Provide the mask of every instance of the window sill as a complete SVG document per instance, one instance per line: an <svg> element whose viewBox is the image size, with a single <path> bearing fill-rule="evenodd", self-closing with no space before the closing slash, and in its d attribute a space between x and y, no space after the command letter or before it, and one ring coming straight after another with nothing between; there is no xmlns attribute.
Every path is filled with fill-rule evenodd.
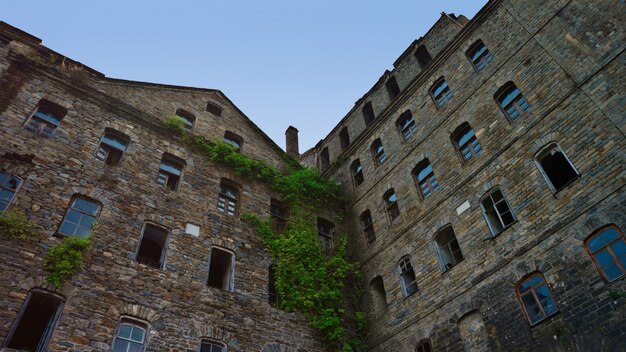
<svg viewBox="0 0 626 352"><path fill-rule="evenodd" d="M547 316L541 320L533 324L529 323L530 328L532 329L540 325L545 322L550 320L555 316L559 314L560 312L558 309L557 311Z"/></svg>
<svg viewBox="0 0 626 352"><path fill-rule="evenodd" d="M555 191L552 187L552 185L550 188L553 194L553 196L555 199L559 199L559 195L564 193L567 190L572 187L572 185L576 183L581 177L581 175L580 174L571 180L558 190Z"/></svg>
<svg viewBox="0 0 626 352"><path fill-rule="evenodd" d="M462 259L462 260L457 263L453 266L446 270L441 272L441 274L442 276L453 270L457 267L461 265L461 264L465 262L465 258Z"/></svg>

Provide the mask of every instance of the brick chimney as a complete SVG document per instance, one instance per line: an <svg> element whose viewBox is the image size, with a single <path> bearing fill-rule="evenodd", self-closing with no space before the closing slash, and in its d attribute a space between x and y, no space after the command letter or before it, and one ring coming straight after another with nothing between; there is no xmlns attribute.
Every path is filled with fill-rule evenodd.
<svg viewBox="0 0 626 352"><path fill-rule="evenodd" d="M299 155L300 157L299 150L298 135L298 131L294 126L289 126L285 132L286 136L286 151L289 156L296 160L299 160Z"/></svg>

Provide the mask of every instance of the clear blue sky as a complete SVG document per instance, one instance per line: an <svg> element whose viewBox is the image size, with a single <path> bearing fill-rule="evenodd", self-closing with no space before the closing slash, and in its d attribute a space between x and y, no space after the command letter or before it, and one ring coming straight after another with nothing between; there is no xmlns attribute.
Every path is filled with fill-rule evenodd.
<svg viewBox="0 0 626 352"><path fill-rule="evenodd" d="M114 78L219 89L284 149L284 132L291 123L300 130L300 152L313 146L323 138L392 64L413 40L423 35L443 12L463 14L470 18L485 4L487 0L400 0L396 1L348 0L195 0L93 0L8 0L3 2L0 19L41 38L46 46Z"/></svg>

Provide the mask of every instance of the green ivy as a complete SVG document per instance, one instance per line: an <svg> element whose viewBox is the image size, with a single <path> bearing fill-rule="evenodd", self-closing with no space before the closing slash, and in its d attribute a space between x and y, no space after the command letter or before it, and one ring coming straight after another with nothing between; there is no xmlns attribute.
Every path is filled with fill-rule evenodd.
<svg viewBox="0 0 626 352"><path fill-rule="evenodd" d="M94 229L85 239L71 236L63 238L62 242L49 248L44 258L44 268L51 273L45 278L46 282L53 285L58 289L65 281L73 276L77 272L82 269L84 264L83 259L84 253L89 250Z"/></svg>
<svg viewBox="0 0 626 352"><path fill-rule="evenodd" d="M34 237L40 235L41 226L34 222L30 221L24 213L24 212L17 210L6 211L0 212L0 232L6 234L9 238L18 239L26 239L30 237Z"/></svg>
<svg viewBox="0 0 626 352"><path fill-rule="evenodd" d="M185 126L184 122L181 118L176 115L166 116L164 123L165 127L177 133L184 133L185 131Z"/></svg>

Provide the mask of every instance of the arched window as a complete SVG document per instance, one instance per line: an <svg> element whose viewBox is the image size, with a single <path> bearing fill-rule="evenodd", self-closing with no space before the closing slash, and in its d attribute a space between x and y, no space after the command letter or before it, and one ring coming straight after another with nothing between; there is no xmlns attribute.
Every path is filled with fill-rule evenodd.
<svg viewBox="0 0 626 352"><path fill-rule="evenodd" d="M466 55L470 61L477 72L483 71L486 67L493 59L493 55L489 51L483 42L479 39L471 45L467 51L466 50Z"/></svg>
<svg viewBox="0 0 626 352"><path fill-rule="evenodd" d="M183 109L178 108L175 113L175 116L182 120L184 124L184 127L187 132L191 132L193 130L196 118L195 119L195 115Z"/></svg>
<svg viewBox="0 0 626 352"><path fill-rule="evenodd" d="M523 312L525 316L531 325L534 325L559 311L553 299L545 279L543 275L539 272L536 273L532 274L519 282L516 287L516 293Z"/></svg>
<svg viewBox="0 0 626 352"><path fill-rule="evenodd" d="M390 100L392 100L397 96L400 94L400 89L394 76L392 76L386 81L385 86Z"/></svg>
<svg viewBox="0 0 626 352"><path fill-rule="evenodd" d="M22 183L22 179L18 177L4 172L0 172L0 211L3 211L7 209L14 199Z"/></svg>
<svg viewBox="0 0 626 352"><path fill-rule="evenodd" d="M210 252L209 271L207 279L207 286L231 292L234 290L234 279L235 255L231 252L225 249L217 247L212 247Z"/></svg>
<svg viewBox="0 0 626 352"><path fill-rule="evenodd" d="M222 108L219 106L211 102L207 102L206 109L206 111L218 117L221 117L222 115Z"/></svg>
<svg viewBox="0 0 626 352"><path fill-rule="evenodd" d="M268 275L268 303L271 305L275 305L279 304L279 298L276 286L276 266L273 264L269 266Z"/></svg>
<svg viewBox="0 0 626 352"><path fill-rule="evenodd" d="M506 115L510 122L514 122L515 121L526 112L530 111L531 106L526 100L519 89L518 89L514 83L509 81L504 85L494 94L494 98L498 103L502 111Z"/></svg>
<svg viewBox="0 0 626 352"><path fill-rule="evenodd" d="M101 208L100 204L94 200L80 195L75 195L72 199L57 233L63 236L71 236L78 237L83 239L90 235L94 224L97 222Z"/></svg>
<svg viewBox="0 0 626 352"><path fill-rule="evenodd" d="M586 239L585 243L585 247L591 257L602 277L607 282L612 282L626 275L626 240L620 229L615 225L611 224L599 229Z"/></svg>
<svg viewBox="0 0 626 352"><path fill-rule="evenodd" d="M425 68L432 59L432 58L427 49L425 45L421 45L416 49L415 54L414 54L421 69Z"/></svg>
<svg viewBox="0 0 626 352"><path fill-rule="evenodd" d="M330 160L328 147L324 147L320 153L320 162L321 172L323 172L327 170L330 166Z"/></svg>
<svg viewBox="0 0 626 352"><path fill-rule="evenodd" d="M161 160L157 182L162 188L169 190L178 191L182 182L182 176L185 165L186 164L184 160L168 153L164 153Z"/></svg>
<svg viewBox="0 0 626 352"><path fill-rule="evenodd" d="M95 158L103 162L108 165L113 166L119 164L128 146L130 139L128 136L120 132L110 128L105 128L105 132L101 138L100 142L95 154Z"/></svg>
<svg viewBox="0 0 626 352"><path fill-rule="evenodd" d="M399 209L396 195L394 189L390 189L385 193L383 197L385 204L388 217L390 222L393 223L394 220L399 217L400 213Z"/></svg>
<svg viewBox="0 0 626 352"><path fill-rule="evenodd" d="M349 133L347 127L343 127L340 131L339 135L340 143L341 150L345 150L350 144L350 140Z"/></svg>
<svg viewBox="0 0 626 352"><path fill-rule="evenodd" d="M412 138L412 136L416 133L417 129L415 122L409 109L403 113L400 116L396 122L396 124L400 131L404 139L404 140L408 140Z"/></svg>
<svg viewBox="0 0 626 352"><path fill-rule="evenodd" d="M25 121L24 126L25 129L43 137L51 137L53 133L60 125L62 120L67 113L67 109L59 105L45 99L41 99L38 104L33 114Z"/></svg>
<svg viewBox="0 0 626 352"><path fill-rule="evenodd" d="M515 216L507 200L503 191L499 188L494 188L484 195L481 200L481 208L484 216L492 235L495 236L499 234L515 222Z"/></svg>
<svg viewBox="0 0 626 352"><path fill-rule="evenodd" d="M362 167L359 159L357 159L352 162L350 169L355 187L361 184L364 180L363 169Z"/></svg>
<svg viewBox="0 0 626 352"><path fill-rule="evenodd" d="M208 339L202 339L201 342L199 352L226 352L227 348L225 344L223 343Z"/></svg>
<svg viewBox="0 0 626 352"><path fill-rule="evenodd" d="M320 241L322 249L324 253L330 253L330 252L334 246L333 235L335 226L332 222L322 218L318 218L317 220L318 238Z"/></svg>
<svg viewBox="0 0 626 352"><path fill-rule="evenodd" d="M366 210L360 215L360 219L362 224L364 236L367 244L370 244L375 241L376 237L373 223L370 211Z"/></svg>
<svg viewBox="0 0 626 352"><path fill-rule="evenodd" d="M380 138L379 138L375 140L374 141L371 146L371 150L373 157L377 164L381 164L385 162L387 159L382 142Z"/></svg>
<svg viewBox="0 0 626 352"><path fill-rule="evenodd" d="M535 161L541 173L553 192L557 192L578 178L579 174L575 167L559 146L555 143L550 143L539 151L535 157Z"/></svg>
<svg viewBox="0 0 626 352"><path fill-rule="evenodd" d="M238 211L238 205L239 191L232 183L227 180L223 179L220 184L220 191L218 197L217 210L220 212L225 213L231 216L237 215Z"/></svg>
<svg viewBox="0 0 626 352"><path fill-rule="evenodd" d="M383 313L387 311L388 307L384 285L383 280L381 276L377 276L373 279L372 279L369 285L370 292L370 296L372 301L372 311L374 314L374 316L379 316Z"/></svg>
<svg viewBox="0 0 626 352"><path fill-rule="evenodd" d="M134 319L124 318L119 323L115 339L113 345L112 352L128 352L132 351L143 352L147 345L147 332L148 326L144 323Z"/></svg>
<svg viewBox="0 0 626 352"><path fill-rule="evenodd" d="M433 85L430 90L431 97L432 97L436 105L439 109L444 107L451 98L452 98L453 94L449 87L447 82L444 77L440 77Z"/></svg>
<svg viewBox="0 0 626 352"><path fill-rule="evenodd" d="M431 346L431 344L429 340L422 340L417 344L414 351L417 352L430 352L432 351Z"/></svg>
<svg viewBox="0 0 626 352"><path fill-rule="evenodd" d="M399 269L400 273L400 280L403 292L405 298L418 291L418 287L416 281L415 273L410 260L409 255L402 257L398 264Z"/></svg>
<svg viewBox="0 0 626 352"><path fill-rule="evenodd" d="M432 167L428 159L424 159L416 165L413 171L415 177L423 199L429 198L433 192L440 190L440 186L437 180Z"/></svg>
<svg viewBox="0 0 626 352"><path fill-rule="evenodd" d="M243 144L243 138L240 136L232 132L228 131L226 131L223 138L224 142L225 142L235 148L236 152L240 153L242 152Z"/></svg>
<svg viewBox="0 0 626 352"><path fill-rule="evenodd" d="M481 146L472 129L469 123L465 122L458 127L451 135L453 143L455 147L458 151L465 162L470 160L477 156L482 155L483 151Z"/></svg>
<svg viewBox="0 0 626 352"><path fill-rule="evenodd" d="M371 102L366 102L362 109L363 119L364 117L365 126L368 127L375 120L375 116Z"/></svg>
<svg viewBox="0 0 626 352"><path fill-rule="evenodd" d="M463 256L454 231L452 226L446 226L436 234L434 240L437 250L440 265L442 272L444 272L450 269L463 260Z"/></svg>
<svg viewBox="0 0 626 352"><path fill-rule="evenodd" d="M142 232L137 251L136 258L137 262L141 263L148 266L159 269L162 269L164 266L169 239L170 231L158 225L151 223L145 223Z"/></svg>

